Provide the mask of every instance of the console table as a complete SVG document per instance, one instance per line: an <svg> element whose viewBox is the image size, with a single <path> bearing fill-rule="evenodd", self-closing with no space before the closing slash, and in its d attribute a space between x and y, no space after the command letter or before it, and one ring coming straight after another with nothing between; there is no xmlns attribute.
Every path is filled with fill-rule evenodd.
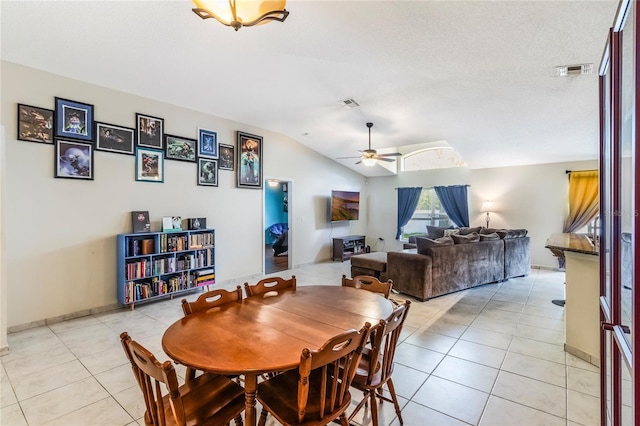
<svg viewBox="0 0 640 426"><path fill-rule="evenodd" d="M347 236L337 237L333 238L333 244L332 257L334 261L337 260L343 261L349 259L352 255L366 252L365 251L365 236L361 235L351 235Z"/></svg>

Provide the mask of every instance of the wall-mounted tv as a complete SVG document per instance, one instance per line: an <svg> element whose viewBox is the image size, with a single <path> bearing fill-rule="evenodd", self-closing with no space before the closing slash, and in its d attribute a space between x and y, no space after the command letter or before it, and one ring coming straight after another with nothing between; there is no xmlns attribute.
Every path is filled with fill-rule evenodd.
<svg viewBox="0 0 640 426"><path fill-rule="evenodd" d="M331 194L331 222L342 221L359 220L359 205L360 193L351 191L339 191L333 190Z"/></svg>

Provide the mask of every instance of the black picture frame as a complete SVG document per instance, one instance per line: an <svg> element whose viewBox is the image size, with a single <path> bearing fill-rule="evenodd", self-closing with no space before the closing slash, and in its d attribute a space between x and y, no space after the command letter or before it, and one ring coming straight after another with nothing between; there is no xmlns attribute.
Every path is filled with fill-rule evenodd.
<svg viewBox="0 0 640 426"><path fill-rule="evenodd" d="M149 215L149 211L131 211L132 229L132 233L147 233L151 232L151 228Z"/></svg>
<svg viewBox="0 0 640 426"><path fill-rule="evenodd" d="M94 148L92 144L77 141L60 139L56 138L55 143L54 168L54 178L63 178L85 180L94 180Z"/></svg>
<svg viewBox="0 0 640 426"><path fill-rule="evenodd" d="M240 131L237 131L237 187L242 188L262 189L263 185L263 169L262 164L263 138L260 136Z"/></svg>
<svg viewBox="0 0 640 426"><path fill-rule="evenodd" d="M169 160L175 160L195 163L197 158L196 154L197 150L197 140L178 136L165 134L165 158Z"/></svg>
<svg viewBox="0 0 640 426"><path fill-rule="evenodd" d="M18 108L17 120L17 140L49 144L54 144L54 132L55 112L52 110L24 104L17 104Z"/></svg>
<svg viewBox="0 0 640 426"><path fill-rule="evenodd" d="M136 113L136 126L137 146L156 149L163 149L164 129L164 119L140 113Z"/></svg>
<svg viewBox="0 0 640 426"><path fill-rule="evenodd" d="M198 180L197 184L201 186L211 186L218 187L218 160L209 158L198 158Z"/></svg>
<svg viewBox="0 0 640 426"><path fill-rule="evenodd" d="M94 106L90 104L79 102L58 97L55 97L55 133L56 137L92 142L94 141Z"/></svg>
<svg viewBox="0 0 640 426"><path fill-rule="evenodd" d="M204 157L216 159L218 158L218 147L217 132L211 130L207 130L202 128L198 128L198 157Z"/></svg>
<svg viewBox="0 0 640 426"><path fill-rule="evenodd" d="M135 180L140 181L162 183L164 182L164 151L160 150L143 148L136 148L135 175Z"/></svg>
<svg viewBox="0 0 640 426"><path fill-rule="evenodd" d="M233 171L235 163L235 147L231 145L219 144L219 161L218 165L220 170L229 170Z"/></svg>
<svg viewBox="0 0 640 426"><path fill-rule="evenodd" d="M96 122L96 150L128 155L135 155L135 129L111 124L108 123Z"/></svg>

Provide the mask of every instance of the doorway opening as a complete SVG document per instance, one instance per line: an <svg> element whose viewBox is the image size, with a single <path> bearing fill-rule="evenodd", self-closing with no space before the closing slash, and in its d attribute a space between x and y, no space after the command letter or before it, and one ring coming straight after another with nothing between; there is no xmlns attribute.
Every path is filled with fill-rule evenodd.
<svg viewBox="0 0 640 426"><path fill-rule="evenodd" d="M264 224L265 228L264 233L265 248L264 261L264 273L269 274L279 272L290 269L290 221L289 219L291 182L279 179L266 179L264 183Z"/></svg>

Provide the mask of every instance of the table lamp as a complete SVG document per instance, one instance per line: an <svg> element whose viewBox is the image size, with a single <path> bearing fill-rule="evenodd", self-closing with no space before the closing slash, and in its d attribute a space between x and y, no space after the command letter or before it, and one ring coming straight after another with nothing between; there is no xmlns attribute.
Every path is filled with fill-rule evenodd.
<svg viewBox="0 0 640 426"><path fill-rule="evenodd" d="M493 202L489 200L485 200L487 201L484 201L481 207L481 212L486 212L486 228L489 228L490 216L490 212L494 211L493 210Z"/></svg>

